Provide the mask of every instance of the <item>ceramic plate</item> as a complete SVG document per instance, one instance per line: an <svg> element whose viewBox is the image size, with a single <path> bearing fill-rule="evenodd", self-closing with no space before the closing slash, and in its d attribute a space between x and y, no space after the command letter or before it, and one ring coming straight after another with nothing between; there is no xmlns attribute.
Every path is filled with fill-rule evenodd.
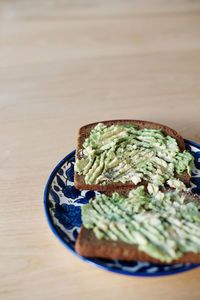
<svg viewBox="0 0 200 300"><path fill-rule="evenodd" d="M74 248L76 239L82 223L81 218L81 206L88 202L91 198L95 196L98 192L82 190L77 190L74 185L74 173L75 151L73 151L64 158L55 168L50 176L45 189L44 200L45 211L49 225L54 233L63 244L76 255L80 258L96 266L104 269L110 271L122 274L136 276L153 276L170 275L190 270L198 267L200 264L191 264L159 265L150 263L135 261L130 262L104 259L89 259L82 257L75 252ZM191 181L192 191L200 195L200 145L187 140L185 142L187 148L195 158L195 166L192 173L192 177Z"/></svg>

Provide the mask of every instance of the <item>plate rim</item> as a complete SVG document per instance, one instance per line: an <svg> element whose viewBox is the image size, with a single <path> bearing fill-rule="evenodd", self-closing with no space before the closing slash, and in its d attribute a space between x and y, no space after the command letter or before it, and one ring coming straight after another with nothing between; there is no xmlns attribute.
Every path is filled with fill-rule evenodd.
<svg viewBox="0 0 200 300"><path fill-rule="evenodd" d="M196 268L200 266L200 264L193 264L189 266L184 267L183 269L179 269L171 271L172 270L158 273L160 274L149 273L149 274L145 272L145 273L141 272L141 273L127 271L125 270L118 270L111 267L104 266L93 261L92 259L86 258L80 255L66 243L56 230L55 228L50 214L47 205L48 196L50 187L53 180L57 172L64 163L71 157L75 155L76 150L73 150L68 154L56 165L48 178L45 188L43 198L44 210L47 222L52 231L57 238L69 251L82 260L92 265L104 270L109 271L113 273L118 274L129 276L146 277L156 277L173 275L191 270ZM200 144L198 144L194 142L187 139L184 139L184 143L185 142L194 146L200 149Z"/></svg>

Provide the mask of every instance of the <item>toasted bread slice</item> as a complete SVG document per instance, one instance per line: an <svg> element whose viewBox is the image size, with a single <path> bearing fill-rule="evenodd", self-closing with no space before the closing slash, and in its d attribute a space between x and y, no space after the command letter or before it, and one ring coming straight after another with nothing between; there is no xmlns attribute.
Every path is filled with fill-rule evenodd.
<svg viewBox="0 0 200 300"><path fill-rule="evenodd" d="M190 252L184 254L178 259L171 261L173 262L167 263L163 262L151 256L144 252L139 250L136 244L130 244L120 241L115 242L110 240L102 239L101 240L97 239L95 235L92 230L88 230L82 225L80 232L76 241L75 248L76 252L82 256L87 257L95 257L111 259L118 260L137 261L141 261L154 263L159 264L166 264L189 263L200 263L200 253L196 253ZM200 203L200 198L196 195L186 192L180 192L187 195L186 201L188 202L195 201L199 201ZM127 195L127 190L122 190L118 192L125 195ZM107 193L105 194L109 195L112 193Z"/></svg>
<svg viewBox="0 0 200 300"><path fill-rule="evenodd" d="M109 121L100 122L108 126L115 125L124 125L131 124L135 125L140 129L144 128L151 129L160 129L164 134L175 138L179 147L182 153L186 148L185 147L184 141L181 135L180 135L174 130L164 125L156 123L146 121L136 120L111 120ZM74 181L76 189L90 190L105 191L114 190L117 188L126 187L130 188L135 188L140 185L147 185L148 181L142 181L139 185L135 185L132 181L128 181L124 183L120 182L114 182L106 185L98 184L86 184L84 179L85 175L80 175L75 171ZM78 138L76 152L76 159L82 159L82 154L83 144L86 138L89 137L91 131L99 122L95 123L92 123L85 126L81 127L78 134ZM175 177L179 179L188 187L190 183L190 175L185 171L181 174L175 174Z"/></svg>

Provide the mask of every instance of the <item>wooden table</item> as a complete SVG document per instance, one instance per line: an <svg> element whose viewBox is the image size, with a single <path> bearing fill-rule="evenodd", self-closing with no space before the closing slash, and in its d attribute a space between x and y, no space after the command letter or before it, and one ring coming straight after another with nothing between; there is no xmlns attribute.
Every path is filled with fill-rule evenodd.
<svg viewBox="0 0 200 300"><path fill-rule="evenodd" d="M90 122L109 119L125 118L151 120L171 126L186 138L200 144L200 1L158 1L96 1L92 0L80 1L50 1L0 0L0 130L1 134L0 151L0 185L1 191L0 244L0 298L18 300L49 299L154 299L200 299L199 283L200 279L200 268L174 276L155 278L128 277L107 272L92 266L80 260L67 250L53 235L44 216L43 201L43 191L50 172L61 159L75 148L77 131L80 126Z"/></svg>

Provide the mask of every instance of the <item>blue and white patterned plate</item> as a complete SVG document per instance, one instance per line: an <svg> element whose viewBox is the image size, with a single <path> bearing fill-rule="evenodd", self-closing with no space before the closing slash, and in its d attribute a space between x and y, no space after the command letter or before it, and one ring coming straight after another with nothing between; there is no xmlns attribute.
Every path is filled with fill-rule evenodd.
<svg viewBox="0 0 200 300"><path fill-rule="evenodd" d="M45 211L49 225L54 233L63 244L76 255L82 259L96 266L112 272L128 275L137 276L153 276L170 275L190 270L200 266L200 264L192 264L160 265L150 263L135 261L130 262L95 258L96 259L89 259L82 257L75 252L74 248L76 239L82 223L81 218L81 206L88 202L97 192L82 190L77 190L74 185L74 173L75 151L73 151L64 158L56 167L50 176L45 189L44 198L44 203ZM199 145L188 140L184 140L187 148L195 158L195 166L193 170L191 181L192 191L200 195L200 145Z"/></svg>

